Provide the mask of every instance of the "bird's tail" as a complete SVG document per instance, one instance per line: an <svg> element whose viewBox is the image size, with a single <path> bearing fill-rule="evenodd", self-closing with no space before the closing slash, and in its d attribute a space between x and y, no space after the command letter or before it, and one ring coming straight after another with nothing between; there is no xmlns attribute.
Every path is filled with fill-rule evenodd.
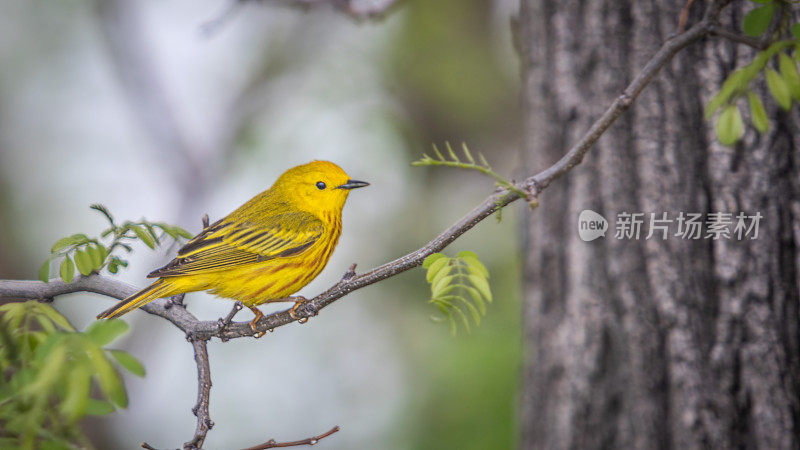
<svg viewBox="0 0 800 450"><path fill-rule="evenodd" d="M98 315L96 319L112 318L120 316L128 312L156 299L168 296L173 294L170 284L161 279L116 304Z"/></svg>

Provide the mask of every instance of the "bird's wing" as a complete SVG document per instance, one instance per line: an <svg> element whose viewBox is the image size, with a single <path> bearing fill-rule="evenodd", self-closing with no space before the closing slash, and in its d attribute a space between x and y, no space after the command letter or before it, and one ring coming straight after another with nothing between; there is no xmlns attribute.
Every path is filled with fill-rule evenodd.
<svg viewBox="0 0 800 450"><path fill-rule="evenodd" d="M311 214L302 212L291 212L270 217L260 224L221 220L209 226L179 250L177 257L165 266L149 274L148 278L189 275L220 270L298 254L306 250L321 237L324 229L322 222Z"/></svg>

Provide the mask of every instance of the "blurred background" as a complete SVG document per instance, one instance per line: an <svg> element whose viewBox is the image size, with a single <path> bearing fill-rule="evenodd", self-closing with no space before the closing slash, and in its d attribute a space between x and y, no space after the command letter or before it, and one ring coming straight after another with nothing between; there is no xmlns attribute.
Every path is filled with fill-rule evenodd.
<svg viewBox="0 0 800 450"><path fill-rule="evenodd" d="M33 279L54 240L73 233L98 234L105 222L87 206L102 202L119 219L165 221L198 233L203 212L214 221L266 188L287 168L316 159L334 160L354 178L370 181L371 187L352 194L344 211L344 233L326 271L298 294L312 297L334 283L354 261L363 271L417 249L476 205L493 189L492 181L469 172L409 166L435 143L466 141L472 150L482 152L499 173L513 175L518 164L518 67L511 43L510 17L517 9L516 0L408 0L383 20L358 23L340 12L323 7L298 10L276 2L245 3L210 32L202 26L221 15L231 4L223 0L47 1L4 0L0 17L0 278ZM424 272L419 268L349 295L306 324L292 324L262 338L211 343L211 416L216 425L206 440L206 448L247 447L267 440L300 440L340 424L342 432L320 442L319 448L452 449L508 448L516 446L515 419L521 355L518 229L516 204L503 212L503 221L486 220L445 251L475 250L489 268L495 300L481 326L452 338L446 324L434 324ZM127 410L85 423L86 430L97 448L136 448L143 440L157 447L173 447L190 439L195 427L196 367L183 334L163 320L137 311L125 317L133 328L117 345L142 359L148 371L146 378L126 377L131 403ZM57 299L56 307L81 329L112 303L110 299L77 293ZM172 258L175 248L152 251L143 246L136 248L129 267L118 275L123 280L143 287L145 274ZM203 320L227 314L232 303L203 294L188 295L189 310ZM236 318L250 320L249 311Z"/></svg>

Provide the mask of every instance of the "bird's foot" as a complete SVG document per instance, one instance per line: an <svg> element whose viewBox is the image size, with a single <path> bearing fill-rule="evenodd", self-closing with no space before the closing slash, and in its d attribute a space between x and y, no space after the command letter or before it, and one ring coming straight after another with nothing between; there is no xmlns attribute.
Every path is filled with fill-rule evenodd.
<svg viewBox="0 0 800 450"><path fill-rule="evenodd" d="M290 317L294 320L298 320L298 323L302 324L307 322L309 318L317 315L319 311L316 305L310 302L304 297L298 297L300 296L291 298L295 301L295 305L290 309ZM298 312L301 317L298 317Z"/></svg>
<svg viewBox="0 0 800 450"><path fill-rule="evenodd" d="M249 325L254 334L253 336L257 339L263 336L266 332L265 331L257 332L257 325L259 320L264 317L264 314L257 308L253 306L248 306L248 308L255 314L255 318L249 323Z"/></svg>

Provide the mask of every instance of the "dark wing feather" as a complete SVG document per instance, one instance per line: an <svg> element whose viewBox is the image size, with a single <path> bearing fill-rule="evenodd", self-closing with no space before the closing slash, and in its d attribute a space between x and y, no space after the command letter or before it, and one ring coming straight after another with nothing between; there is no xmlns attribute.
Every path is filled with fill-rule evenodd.
<svg viewBox="0 0 800 450"><path fill-rule="evenodd" d="M179 250L177 257L165 266L149 274L148 278L190 275L227 269L260 262L271 259L299 254L307 249L322 236L324 228L320 220L308 213L292 212L269 217L263 223L257 225L247 221L240 222L221 220L209 226Z"/></svg>

